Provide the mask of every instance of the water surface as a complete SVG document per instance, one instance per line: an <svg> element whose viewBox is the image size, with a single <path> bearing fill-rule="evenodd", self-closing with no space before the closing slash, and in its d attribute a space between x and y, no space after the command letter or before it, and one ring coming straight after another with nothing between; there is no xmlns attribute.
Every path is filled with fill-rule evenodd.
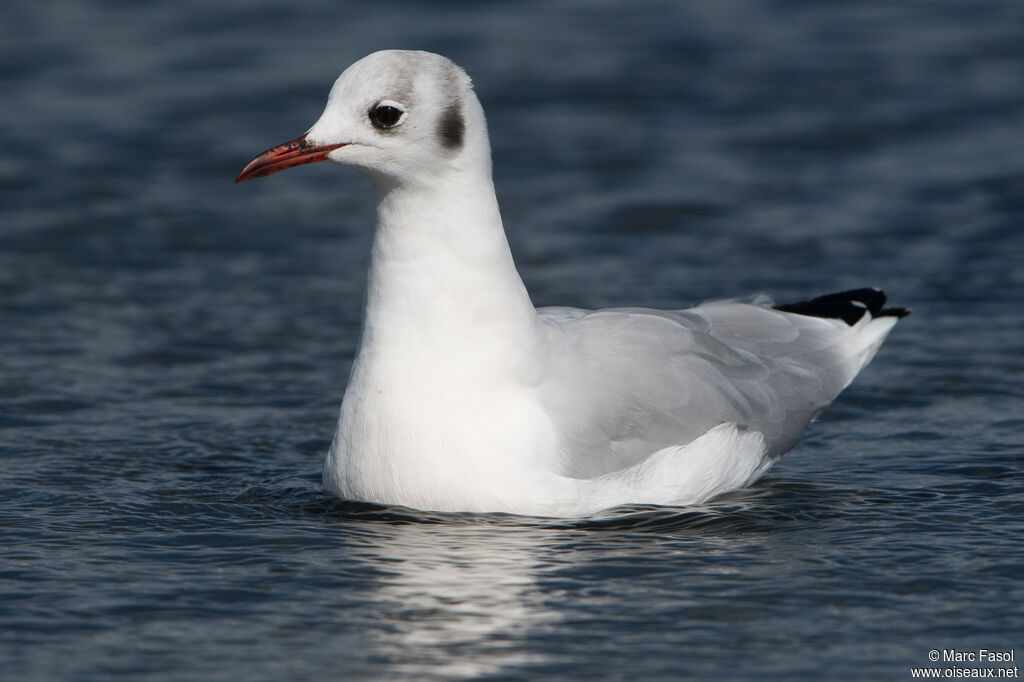
<svg viewBox="0 0 1024 682"><path fill-rule="evenodd" d="M931 649L1024 649L1024 478L1024 133L1024 7L1018 2L866 2L848 8L785 0L690 3L207 3L191 0L170 4L57 0L5 8L0 30L0 459L0 669L9 680L556 679L907 679ZM895 304L913 307L872 364L787 457L754 487L694 510L631 508L583 522L431 513L342 502L321 492L319 475L357 340L373 206L369 182L325 163L235 187L230 180L254 153L300 134L316 119L335 75L366 52L391 46L447 53L470 72L489 117L499 195L515 257L537 305L681 307L709 299L766 291L780 301L865 285L885 287Z"/></svg>

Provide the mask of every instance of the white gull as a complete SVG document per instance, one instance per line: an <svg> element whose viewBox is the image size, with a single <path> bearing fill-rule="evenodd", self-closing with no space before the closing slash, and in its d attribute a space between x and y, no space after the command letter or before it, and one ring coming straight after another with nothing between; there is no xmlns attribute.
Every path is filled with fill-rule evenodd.
<svg viewBox="0 0 1024 682"><path fill-rule="evenodd" d="M690 505L752 483L797 442L810 421L838 395L870 360L905 309L885 308L881 290L859 289L774 308L767 299L709 303L687 310L534 308L512 260L493 187L490 147L484 113L465 72L445 57L425 52L383 50L354 63L335 82L322 115L304 136L261 153L239 173L236 183L304 163L331 160L364 170L376 185L378 220L371 255L363 331L324 470L324 487L343 498L441 511L507 512L543 516L581 516L622 504Z"/></svg>

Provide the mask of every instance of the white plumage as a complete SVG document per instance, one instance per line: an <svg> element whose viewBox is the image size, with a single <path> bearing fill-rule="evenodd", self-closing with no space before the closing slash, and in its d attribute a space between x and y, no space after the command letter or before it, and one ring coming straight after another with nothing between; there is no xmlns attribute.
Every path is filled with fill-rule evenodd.
<svg viewBox="0 0 1024 682"><path fill-rule="evenodd" d="M238 175L238 182L299 164L330 159L368 172L378 190L378 222L371 258L363 334L324 471L325 488L346 498L444 511L499 511L546 516L576 516L627 503L689 505L751 483L796 443L807 425L868 363L904 309L883 309L884 294L869 288L775 309L765 297L748 303L718 302L682 310L534 308L511 259L493 188L489 144L483 111L464 72L444 57L424 52L388 51L371 54L345 71L333 86L324 114L304 136L261 154Z"/></svg>

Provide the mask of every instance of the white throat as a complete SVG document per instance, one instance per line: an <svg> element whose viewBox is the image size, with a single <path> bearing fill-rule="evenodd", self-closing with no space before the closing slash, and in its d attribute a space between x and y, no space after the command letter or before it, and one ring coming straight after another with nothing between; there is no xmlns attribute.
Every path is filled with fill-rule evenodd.
<svg viewBox="0 0 1024 682"><path fill-rule="evenodd" d="M404 352L420 350L435 359L452 353L463 357L468 347L497 335L514 335L532 322L535 311L512 260L490 177L464 177L470 173L461 171L426 185L392 187L381 192L378 205L378 222L371 255L362 344L365 350L397 344Z"/></svg>

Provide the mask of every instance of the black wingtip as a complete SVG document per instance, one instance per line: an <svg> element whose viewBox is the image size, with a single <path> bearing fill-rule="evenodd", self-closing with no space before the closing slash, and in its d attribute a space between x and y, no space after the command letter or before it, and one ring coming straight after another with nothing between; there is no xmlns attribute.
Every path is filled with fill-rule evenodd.
<svg viewBox="0 0 1024 682"><path fill-rule="evenodd" d="M822 318L839 319L852 326L862 318L865 313L869 313L873 318L889 316L900 318L907 316L911 311L906 308L884 308L887 298L882 289L872 288L861 288L817 297L808 301L773 306L779 311Z"/></svg>
<svg viewBox="0 0 1024 682"><path fill-rule="evenodd" d="M908 308L897 308L885 308L879 311L874 317L881 317L890 316L899 318L903 318L911 314L912 309Z"/></svg>

